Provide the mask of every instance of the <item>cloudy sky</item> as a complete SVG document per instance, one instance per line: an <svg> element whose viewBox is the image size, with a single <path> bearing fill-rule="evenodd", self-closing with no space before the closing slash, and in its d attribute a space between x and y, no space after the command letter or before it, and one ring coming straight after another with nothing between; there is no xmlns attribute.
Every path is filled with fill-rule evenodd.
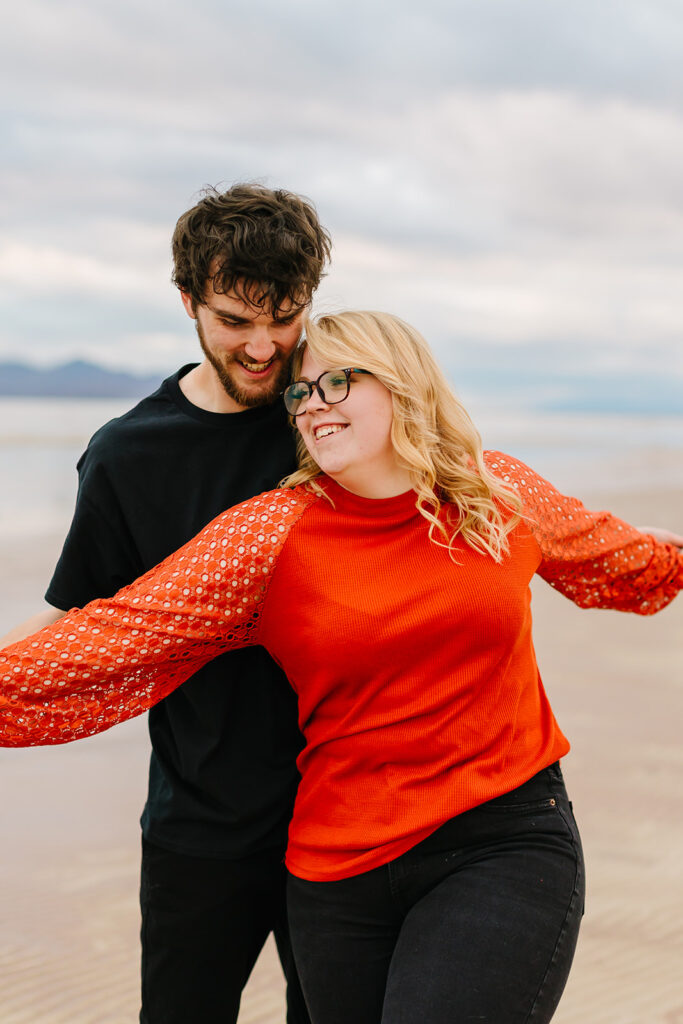
<svg viewBox="0 0 683 1024"><path fill-rule="evenodd" d="M403 0L287 0L156 2L149 0L22 0L4 19L0 51L3 153L0 195L0 356L49 364L75 357L146 371L171 370L195 356L195 337L170 281L169 239L175 221L204 185L253 179L312 197L334 240L333 266L319 293L318 308L381 307L406 317L427 335L453 373L529 374L590 372L598 379L638 378L683 390L683 2L674 0L427 0L411 5Z"/></svg>

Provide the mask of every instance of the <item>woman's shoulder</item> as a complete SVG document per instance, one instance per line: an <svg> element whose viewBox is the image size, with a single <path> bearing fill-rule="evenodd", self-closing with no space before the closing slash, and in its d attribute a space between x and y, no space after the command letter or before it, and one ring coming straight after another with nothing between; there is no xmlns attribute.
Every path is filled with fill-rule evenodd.
<svg viewBox="0 0 683 1024"><path fill-rule="evenodd" d="M228 509L217 517L211 525L219 529L237 530L242 533L254 530L260 533L270 527L281 533L296 522L311 504L318 500L319 496L303 485L292 488L282 487L263 492Z"/></svg>
<svg viewBox="0 0 683 1024"><path fill-rule="evenodd" d="M533 472L530 468L520 460L509 454L496 450L483 450L482 456L487 469L498 476L506 474L516 478L525 472Z"/></svg>
<svg viewBox="0 0 683 1024"><path fill-rule="evenodd" d="M518 492L521 499L532 504L540 497L544 498L557 491L549 482L521 460L511 455L495 450L485 450L482 454L486 469L502 483Z"/></svg>

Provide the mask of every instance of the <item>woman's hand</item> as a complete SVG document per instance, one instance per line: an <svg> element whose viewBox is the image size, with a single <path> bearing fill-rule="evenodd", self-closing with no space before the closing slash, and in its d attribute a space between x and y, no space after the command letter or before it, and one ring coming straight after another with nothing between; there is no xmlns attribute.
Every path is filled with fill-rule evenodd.
<svg viewBox="0 0 683 1024"><path fill-rule="evenodd" d="M67 613L62 610L51 607L41 612L17 626L0 639L0 649L20 641L57 621Z"/></svg>
<svg viewBox="0 0 683 1024"><path fill-rule="evenodd" d="M635 527L641 532L652 536L659 542L669 544L679 548L683 548L683 535L674 533L665 529L646 526Z"/></svg>

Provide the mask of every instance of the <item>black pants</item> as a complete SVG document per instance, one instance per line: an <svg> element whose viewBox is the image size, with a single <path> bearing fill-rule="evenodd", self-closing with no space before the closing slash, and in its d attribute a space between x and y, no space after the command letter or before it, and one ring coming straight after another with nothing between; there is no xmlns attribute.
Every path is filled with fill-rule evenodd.
<svg viewBox="0 0 683 1024"><path fill-rule="evenodd" d="M285 871L280 857L263 856L237 862L180 855L156 846L143 839L141 890L142 928L142 997L141 1024L233 1024L237 1021L241 993L269 933L273 931L287 981L288 1024L310 1024L293 962L287 927L285 895Z"/></svg>
<svg viewBox="0 0 683 1024"><path fill-rule="evenodd" d="M309 882L290 876L288 887L289 916L294 951L313 1024L462 1024L476 1021L491 1024L543 1024L552 1018L570 969L583 910L584 872L580 840L558 765L546 769L513 792L456 817L410 851L386 865L354 877L336 882Z"/></svg>

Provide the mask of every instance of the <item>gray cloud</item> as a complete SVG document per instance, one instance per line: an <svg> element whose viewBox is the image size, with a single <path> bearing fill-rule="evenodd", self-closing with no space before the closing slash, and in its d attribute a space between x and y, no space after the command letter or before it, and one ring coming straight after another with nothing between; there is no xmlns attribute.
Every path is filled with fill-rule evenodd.
<svg viewBox="0 0 683 1024"><path fill-rule="evenodd" d="M58 103L62 95L46 96L40 85L49 77L82 112L105 97L132 97L142 89L147 97L181 101L203 93L207 111L220 115L222 105L248 93L280 91L289 97L328 96L342 85L349 100L371 105L453 88L544 88L623 95L655 102L680 103L683 72L680 58L683 29L678 0L604 0L599 4L584 0L568 5L546 0L503 2L496 0L427 0L417 7L385 0L314 3L257 2L250 5L198 1L190 11L177 0L166 2L162 18L156 5L125 2L104 6L76 2L67 7L44 0L27 0L5 26L4 74L22 82L23 103Z"/></svg>
<svg viewBox="0 0 683 1024"><path fill-rule="evenodd" d="M137 3L56 5L50 0L27 0L5 21L0 64L5 105L0 114L7 155L0 173L0 353L41 357L82 354L141 365L173 366L191 336L169 283L169 237L175 220L203 184L255 178L311 195L336 240L334 267L321 292L320 304L374 305L396 310L429 332L445 356L457 339L500 346L542 342L561 351L570 337L597 367L606 352L644 366L656 348L679 373L680 273L683 260L683 51L679 3L635 0L564 5L547 0L398 3L221 3L202 0L194 5Z"/></svg>

